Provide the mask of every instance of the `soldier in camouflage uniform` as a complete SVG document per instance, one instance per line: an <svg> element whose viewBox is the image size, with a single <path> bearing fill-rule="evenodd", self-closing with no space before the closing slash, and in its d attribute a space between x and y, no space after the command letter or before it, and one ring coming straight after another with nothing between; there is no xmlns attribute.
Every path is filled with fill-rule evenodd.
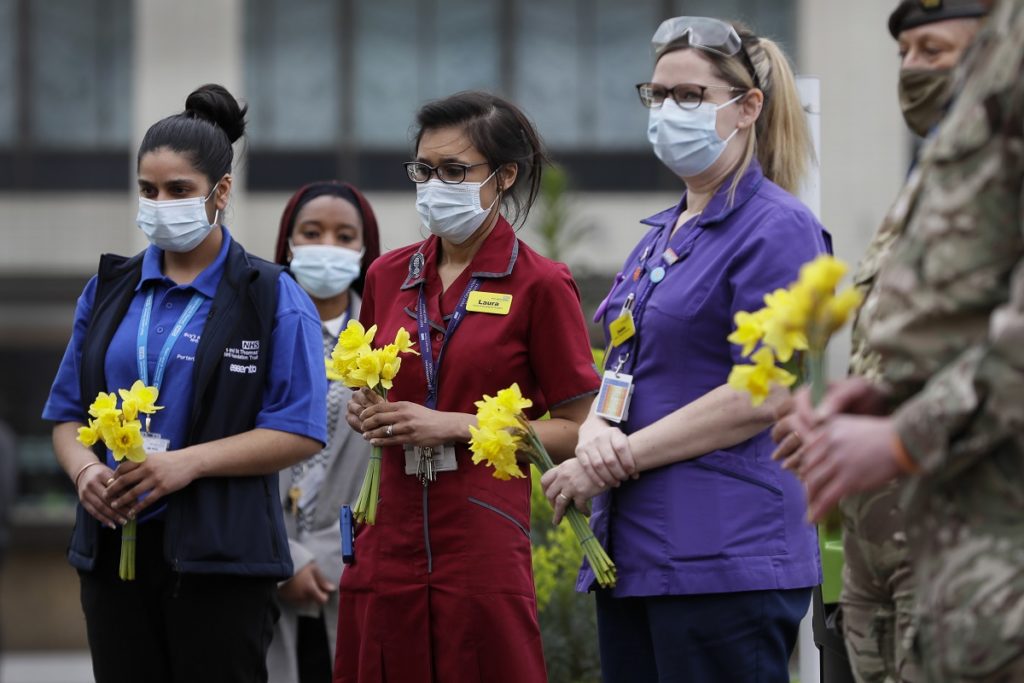
<svg viewBox="0 0 1024 683"><path fill-rule="evenodd" d="M914 683L923 679L910 651L913 636L914 582L907 554L907 540L900 503L902 482L895 480L877 490L845 498L839 503L844 555L840 621L853 677L859 683ZM949 100L952 69L959 61L976 33L987 8L976 0L948 0L941 2L902 0L889 18L888 26L893 38L898 40L902 59L899 91L901 106L908 126L922 136L940 121ZM902 232L903 223L889 219L876 233L854 276L854 283L867 297L895 238ZM873 381L881 381L880 357L868 348L863 317L858 317L854 325L849 373ZM780 448L779 457L785 458L799 448L799 438L781 441L794 430L788 420L781 420L774 431L775 438L790 448ZM788 468L796 467L799 457L787 462Z"/></svg>
<svg viewBox="0 0 1024 683"><path fill-rule="evenodd" d="M800 472L807 485L812 518L821 516L843 496L881 488L892 478L907 474L905 518L912 565L917 584L915 648L927 681L1024 681L1024 215L1024 0L998 0L965 60L957 98L935 135L925 144L918 165L887 220L895 235L859 317L869 351L879 354L879 384L850 379L832 389L816 413L810 410L805 394L797 403L801 419L819 424L807 438Z"/></svg>

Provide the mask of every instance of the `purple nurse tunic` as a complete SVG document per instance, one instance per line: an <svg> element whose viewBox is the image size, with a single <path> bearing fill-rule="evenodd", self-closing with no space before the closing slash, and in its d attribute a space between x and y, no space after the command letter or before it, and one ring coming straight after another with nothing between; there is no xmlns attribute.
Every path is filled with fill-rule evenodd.
<svg viewBox="0 0 1024 683"><path fill-rule="evenodd" d="M618 316L628 295L642 303L645 291L656 280L642 310L634 311L638 332L630 344L611 350L609 369L628 350L622 370L633 375L635 388L627 420L620 426L628 434L644 428L725 383L732 365L742 361L739 347L728 342L735 312L761 309L764 294L795 282L801 265L830 250L830 237L804 204L766 178L755 159L740 180L732 203L728 196L732 180L725 182L699 217L667 239L687 200L641 222L651 227L627 259L598 315L605 328ZM618 566L618 582L611 594L616 597L696 594L810 587L822 581L815 528L806 522L806 501L800 482L770 459L773 446L767 430L734 446L652 470L594 499L591 526ZM584 592L595 587L593 571L584 563L576 587ZM673 265L661 257L667 245L680 257Z"/></svg>

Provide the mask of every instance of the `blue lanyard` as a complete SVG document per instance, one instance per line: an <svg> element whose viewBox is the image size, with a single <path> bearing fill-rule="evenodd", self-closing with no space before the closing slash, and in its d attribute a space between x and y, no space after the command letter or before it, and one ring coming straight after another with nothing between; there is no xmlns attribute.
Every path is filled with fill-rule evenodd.
<svg viewBox="0 0 1024 683"><path fill-rule="evenodd" d="M424 284L420 284L417 312L418 333L422 360L426 377L427 387L426 407L436 409L438 397L438 375L442 360L449 341L465 317L468 299L471 293L480 287L481 283L480 278L472 278L463 293L458 306L449 321L445 333L436 363L433 359L430 322L427 310Z"/></svg>
<svg viewBox="0 0 1024 683"><path fill-rule="evenodd" d="M661 231L666 234L663 241L660 233L654 240L655 254L648 255L645 251L637 267L646 270L646 285L637 297L635 289L627 299L627 303L632 298L636 300L632 308L635 332L633 337L616 350L619 352L617 367L617 372L631 359L630 368L635 367L636 355L633 350L638 347L641 322L647 304L657 285L664 280L667 270L684 261L691 253L697 239L703 233L703 228L698 224L686 233L678 250L672 249L676 254L675 260L668 262L664 260L663 256L671 245L671 230L665 225ZM652 256L658 259L659 265L652 268L645 268L647 258ZM660 279L654 280L651 276L659 267L662 271Z"/></svg>
<svg viewBox="0 0 1024 683"><path fill-rule="evenodd" d="M162 382L171 351L187 325L202 304L205 297L197 291L192 298L168 335L158 358L152 385L159 389ZM137 360L139 377L143 383L149 386L147 357L148 349L148 336L154 298L154 291L152 287L148 292L140 319L137 337Z"/></svg>

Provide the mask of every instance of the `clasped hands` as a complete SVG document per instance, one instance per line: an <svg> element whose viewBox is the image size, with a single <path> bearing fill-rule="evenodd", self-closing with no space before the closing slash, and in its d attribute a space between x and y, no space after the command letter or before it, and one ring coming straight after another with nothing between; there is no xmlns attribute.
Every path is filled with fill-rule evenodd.
<svg viewBox="0 0 1024 683"><path fill-rule="evenodd" d="M638 467L627 436L618 428L610 425L601 418L590 415L580 427L575 456L561 463L544 474L541 479L542 488L554 510L553 523L558 524L571 503L583 514L589 514L588 500L611 487L617 487L625 480L638 477Z"/></svg>
<svg viewBox="0 0 1024 683"><path fill-rule="evenodd" d="M148 454L145 462L137 463L126 460L119 464L115 471L103 464L84 470L78 484L79 499L86 511L104 525L113 528L118 524L122 525L167 495L183 488L196 478L193 459L177 456L177 452L157 452Z"/></svg>
<svg viewBox="0 0 1024 683"><path fill-rule="evenodd" d="M801 479L806 486L809 520L819 522L845 496L875 489L902 474L893 449L898 435L888 413L887 396L882 389L863 378L850 378L832 385L818 407L811 406L809 387L803 388L779 408L771 435L777 446L771 457Z"/></svg>

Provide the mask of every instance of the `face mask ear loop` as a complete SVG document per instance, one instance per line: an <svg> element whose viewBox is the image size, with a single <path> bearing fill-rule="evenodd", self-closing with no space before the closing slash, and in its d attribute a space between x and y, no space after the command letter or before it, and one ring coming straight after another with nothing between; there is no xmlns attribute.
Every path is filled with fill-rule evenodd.
<svg viewBox="0 0 1024 683"><path fill-rule="evenodd" d="M485 180L481 182L480 187L481 189L492 177L495 179L496 193L496 197L494 201L487 209L489 212L493 210L495 206L499 204L505 190L498 185L498 173L499 169L495 169Z"/></svg>
<svg viewBox="0 0 1024 683"><path fill-rule="evenodd" d="M737 96L731 100L720 105L716 107L716 112L730 105L735 103L745 97L747 93L742 94ZM729 136L722 141L727 144L732 140L739 131L738 125Z"/></svg>
<svg viewBox="0 0 1024 683"><path fill-rule="evenodd" d="M214 195L220 184L220 179L214 185L210 192L204 199L204 204L210 200ZM215 208L215 214L214 219L210 225L217 226L220 212L220 208Z"/></svg>

